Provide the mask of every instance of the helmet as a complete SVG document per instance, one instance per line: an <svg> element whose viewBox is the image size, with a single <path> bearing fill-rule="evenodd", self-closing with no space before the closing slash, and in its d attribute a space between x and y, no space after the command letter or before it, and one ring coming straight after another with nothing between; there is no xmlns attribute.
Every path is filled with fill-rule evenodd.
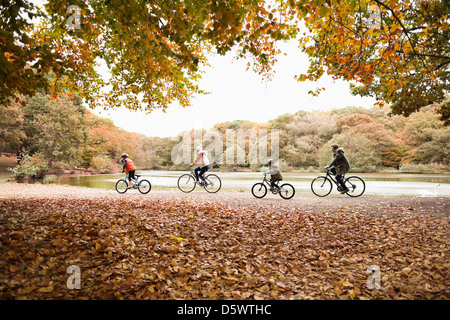
<svg viewBox="0 0 450 320"><path fill-rule="evenodd" d="M128 155L129 154L125 153L120 156L122 157L128 157Z"/></svg>
<svg viewBox="0 0 450 320"><path fill-rule="evenodd" d="M268 165L270 165L275 161L271 158L269 158L266 163Z"/></svg>
<svg viewBox="0 0 450 320"><path fill-rule="evenodd" d="M196 147L196 149L197 153L201 151L202 151L202 146L200 145Z"/></svg>

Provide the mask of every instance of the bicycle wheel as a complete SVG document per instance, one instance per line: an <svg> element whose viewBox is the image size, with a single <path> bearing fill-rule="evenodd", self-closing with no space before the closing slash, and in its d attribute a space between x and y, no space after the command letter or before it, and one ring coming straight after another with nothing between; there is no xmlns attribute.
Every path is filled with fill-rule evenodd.
<svg viewBox="0 0 450 320"><path fill-rule="evenodd" d="M262 183L257 183L253 185L251 191L254 197L255 196L257 198L263 198L267 193L267 187Z"/></svg>
<svg viewBox="0 0 450 320"><path fill-rule="evenodd" d="M354 197L358 197L362 195L364 193L365 189L365 183L363 179L357 176L350 176L344 182L346 186L349 190L351 190L346 193L348 196Z"/></svg>
<svg viewBox="0 0 450 320"><path fill-rule="evenodd" d="M207 192L211 193L215 193L219 191L221 187L221 181L219 177L217 175L213 174L210 174L206 176L204 182L204 188Z"/></svg>
<svg viewBox="0 0 450 320"><path fill-rule="evenodd" d="M121 194L125 193L128 189L128 184L126 180L125 179L121 179L117 181L115 187L116 191Z"/></svg>
<svg viewBox="0 0 450 320"><path fill-rule="evenodd" d="M139 180L138 189L140 193L145 194L149 193L151 189L151 183L147 180L144 179L140 181Z"/></svg>
<svg viewBox="0 0 450 320"><path fill-rule="evenodd" d="M284 183L286 184L281 185L279 191L280 196L285 199L290 199L294 196L295 192L295 188L290 184L288 183Z"/></svg>
<svg viewBox="0 0 450 320"><path fill-rule="evenodd" d="M179 177L178 182L177 184L179 189L183 192L188 193L194 190L195 186L196 186L195 179L192 175L188 174L183 174L183 175Z"/></svg>
<svg viewBox="0 0 450 320"><path fill-rule="evenodd" d="M328 195L332 190L332 182L327 177L323 176L319 176L312 181L311 185L311 189L314 194L320 197L324 197Z"/></svg>

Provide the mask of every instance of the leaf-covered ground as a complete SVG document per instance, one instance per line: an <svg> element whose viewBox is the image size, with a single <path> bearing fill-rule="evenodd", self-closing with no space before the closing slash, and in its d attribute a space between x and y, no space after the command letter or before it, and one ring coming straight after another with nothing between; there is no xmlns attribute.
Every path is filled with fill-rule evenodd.
<svg viewBox="0 0 450 320"><path fill-rule="evenodd" d="M327 211L288 206L278 198L268 202L239 202L209 200L193 196L185 197L165 191L165 196L108 196L90 197L82 194L51 196L46 186L34 187L43 191L40 197L3 197L0 202L0 298L5 299L450 299L449 276L449 215L415 214L407 207L401 216L397 207L390 215L386 204L375 206L380 210L386 210L384 215L370 214L370 207L364 206L367 214L359 213L356 204ZM81 289L68 290L66 283L69 276L66 272L70 265L77 265L81 271ZM369 276L367 269L371 266L379 266L381 289L369 289L367 283ZM448 206L448 199L441 200ZM229 198L238 197L238 192Z"/></svg>

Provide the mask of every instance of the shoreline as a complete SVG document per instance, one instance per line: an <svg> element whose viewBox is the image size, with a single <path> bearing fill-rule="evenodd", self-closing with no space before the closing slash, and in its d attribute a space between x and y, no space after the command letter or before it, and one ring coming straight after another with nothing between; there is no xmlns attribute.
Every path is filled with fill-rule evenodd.
<svg viewBox="0 0 450 320"><path fill-rule="evenodd" d="M351 171L346 175L353 174L351 175L366 174L397 174L401 175L405 174L430 175L450 176L450 171L440 172L424 172L406 171L386 169L378 169L380 170L368 171ZM108 173L95 173L84 170L64 170L71 172L67 173L59 173L55 172L46 174L45 177L64 177L97 176L122 174L121 170ZM217 168L209 169L210 172L233 173L259 173L260 171L248 169L249 168L241 168L234 170L221 170ZM290 171L285 170L284 173L289 174L323 174L323 170L317 169L312 170L306 169L293 169ZM14 167L0 167L0 178L8 182L15 181L7 169ZM171 167L154 170L155 169L140 169L136 171L167 171L171 172L182 171L188 171L186 168L185 170L175 169L171 170ZM19 181L43 180L41 179L23 178Z"/></svg>

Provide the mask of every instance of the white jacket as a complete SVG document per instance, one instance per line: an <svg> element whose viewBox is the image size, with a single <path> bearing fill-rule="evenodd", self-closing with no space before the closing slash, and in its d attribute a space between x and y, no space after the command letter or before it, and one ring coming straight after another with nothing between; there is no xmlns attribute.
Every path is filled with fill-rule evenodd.
<svg viewBox="0 0 450 320"><path fill-rule="evenodd" d="M279 172L279 167L277 163L278 162L273 162L269 168L269 171L265 172L265 174L274 175Z"/></svg>
<svg viewBox="0 0 450 320"><path fill-rule="evenodd" d="M206 166L210 164L210 162L208 158L207 153L205 150L201 150L197 153L197 157L193 163L193 165L197 164L197 163L202 167Z"/></svg>

